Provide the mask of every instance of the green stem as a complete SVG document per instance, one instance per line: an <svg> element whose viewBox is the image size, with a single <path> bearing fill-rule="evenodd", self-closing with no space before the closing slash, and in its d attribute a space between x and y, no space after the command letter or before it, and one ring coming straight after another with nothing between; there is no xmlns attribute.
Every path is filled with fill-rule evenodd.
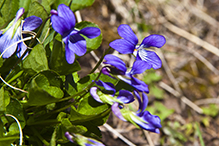
<svg viewBox="0 0 219 146"><path fill-rule="evenodd" d="M35 128L31 126L32 127L30 127L34 134L35 135L47 146L51 145L49 143L49 142L46 141L38 132Z"/></svg>
<svg viewBox="0 0 219 146"><path fill-rule="evenodd" d="M92 116L82 120L71 121L72 124L81 124L81 123L97 119L97 118L104 117L108 114L110 113L111 109L110 107L109 109L108 109L105 111L95 116ZM26 125L32 126L31 127L31 129L33 125L52 125L56 124L61 123L61 122L55 119L56 120L46 120L37 122L33 122ZM39 133L34 129L33 132L35 133L36 131L36 134L42 142L43 140L45 141ZM48 143L47 140L46 142Z"/></svg>
<svg viewBox="0 0 219 146"><path fill-rule="evenodd" d="M108 54L109 50L110 52L111 47L109 47L105 52L96 65L92 70L90 73L90 74L94 72L99 66L103 60L106 54Z"/></svg>

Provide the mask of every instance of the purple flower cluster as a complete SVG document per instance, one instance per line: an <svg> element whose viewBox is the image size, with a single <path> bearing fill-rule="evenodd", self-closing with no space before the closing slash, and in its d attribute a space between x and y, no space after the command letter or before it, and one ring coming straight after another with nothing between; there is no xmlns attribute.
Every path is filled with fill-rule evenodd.
<svg viewBox="0 0 219 146"><path fill-rule="evenodd" d="M166 41L163 36L154 34L149 36L145 38L139 46L137 46L138 42L137 37L129 26L125 24L123 24L118 27L118 33L124 39L118 39L110 43L110 46L119 52L123 54L133 54L136 58L136 59L131 68L127 68L125 63L119 58L113 55L107 55L104 57L106 66L102 68L102 73L114 79L119 79L133 87L134 89L133 93L129 91L125 90L120 90L116 95L116 89L112 83L100 81L96 81L97 87L93 87L90 89L90 93L96 101L102 103L106 103L110 105L113 112L117 117L124 121L128 121L139 127L152 132L159 133L159 128L161 128L160 119L157 115L152 115L149 111L145 111L148 103L148 99L146 93L149 93L148 85L147 85L142 81L134 77L134 75L143 73L144 71L152 68L157 69L161 67L162 63L160 59L156 53L152 51L145 50L144 48L155 47L159 48L163 46ZM135 99L135 97L137 98L139 105L138 111L134 112L127 108L126 104L132 103ZM99 87L105 87L104 88L108 91L113 91L113 94L109 94L105 93Z"/></svg>

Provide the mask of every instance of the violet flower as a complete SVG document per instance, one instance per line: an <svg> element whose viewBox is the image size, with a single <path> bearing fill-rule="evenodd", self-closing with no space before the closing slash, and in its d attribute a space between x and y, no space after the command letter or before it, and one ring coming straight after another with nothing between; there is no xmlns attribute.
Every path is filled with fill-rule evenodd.
<svg viewBox="0 0 219 146"><path fill-rule="evenodd" d="M42 21L42 19L38 17L34 16L27 17L27 18L23 20L25 21L21 20L21 16L22 16L24 12L24 8L20 8L17 12L15 19L10 23L4 31L0 33L0 52L3 53L2 57L4 58L8 58L12 56L16 50L17 48L17 56L20 58L26 50L27 48L23 41L19 42L17 41L22 40L23 34L22 36L22 31L31 31L35 29L41 25Z"/></svg>
<svg viewBox="0 0 219 146"><path fill-rule="evenodd" d="M112 66L108 67L110 70L107 69L107 67L105 67L102 69L102 73L107 75L111 77L113 77L109 74L112 74L117 75L118 78L130 85L139 91L149 93L148 85L146 85L143 81L139 80L132 75L143 73L145 70L150 68L150 66L147 62L138 60L136 60L133 64L132 68L128 72L125 63L119 58L113 55L109 54L104 57L105 61L104 64L109 64Z"/></svg>
<svg viewBox="0 0 219 146"><path fill-rule="evenodd" d="M105 94L100 91L98 91L98 87L91 87L90 92L91 96L97 101L101 103L106 103L110 105L111 105L112 112L120 119L124 121L128 121L137 126L141 128L152 132L159 133L159 128L161 128L160 119L158 116L150 114L150 112L146 111L145 110L147 106L148 102L148 98L146 94L142 91L142 99L140 96L138 92L134 90L134 93L138 100L139 104L139 108L137 112L133 112L124 104L128 104L134 101L134 97L132 93L126 90L121 90L120 89L119 94L117 97L113 95L109 94ZM100 85L103 87L107 90L112 91L112 89L111 88L105 88L105 86L108 83Z"/></svg>
<svg viewBox="0 0 219 146"><path fill-rule="evenodd" d="M53 10L51 10L51 18L52 26L57 33L61 34L63 42L65 43L65 51L66 61L70 64L72 64L74 62L75 58L75 54L79 56L83 56L86 52L86 41L84 37L81 35L83 35L91 39L96 37L100 35L100 29L95 27L87 27L80 30L75 29L76 20L74 14L69 7L63 4L60 4L58 7L57 11Z"/></svg>
<svg viewBox="0 0 219 146"><path fill-rule="evenodd" d="M162 65L162 63L159 57L155 52L146 50L143 48L155 47L160 48L166 43L166 39L161 35L154 34L150 35L147 37L145 37L139 46L137 46L138 42L138 38L137 37L132 30L129 25L125 24L121 24L118 28L118 34L124 39L119 39L115 40L109 44L112 48L123 54L133 54L135 55L137 60L142 60L147 62L153 69L157 69L161 67Z"/></svg>
<svg viewBox="0 0 219 146"><path fill-rule="evenodd" d="M124 121L128 121L140 128L153 132L158 133L160 132L159 129L160 128L162 127L160 123L161 121L159 117L155 115L152 115L149 111L145 111L146 108L148 103L148 99L145 93L143 91L142 95L142 99L140 99L139 93L135 91L135 96L136 94L139 102L139 110L136 112L131 111L127 108L123 106L123 107L118 104L120 103L114 103L111 108L114 114L120 119Z"/></svg>

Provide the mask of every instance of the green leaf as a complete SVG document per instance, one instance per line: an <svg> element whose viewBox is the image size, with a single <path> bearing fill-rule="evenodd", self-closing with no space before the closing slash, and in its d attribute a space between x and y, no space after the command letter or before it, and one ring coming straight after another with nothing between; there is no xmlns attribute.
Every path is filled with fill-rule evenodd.
<svg viewBox="0 0 219 146"><path fill-rule="evenodd" d="M40 74L38 76L34 78L34 79L38 86L39 87L44 90L52 96L56 98L62 98L64 94L60 88L54 86L50 86L50 84L48 80L44 75Z"/></svg>
<svg viewBox="0 0 219 146"><path fill-rule="evenodd" d="M0 12L4 21L5 22L0 24L1 25L2 25L7 22L11 21L15 16L17 12L17 11L19 8L19 1L17 0L4 0L3 5L0 10Z"/></svg>
<svg viewBox="0 0 219 146"><path fill-rule="evenodd" d="M74 133L85 134L83 133L87 132L87 128L83 126L79 125L73 125L68 118L64 118L61 120L62 126L64 126L67 132L68 131Z"/></svg>
<svg viewBox="0 0 219 146"><path fill-rule="evenodd" d="M85 8L86 7L91 6L94 2L96 0L73 0L70 9L71 7L72 11L74 11Z"/></svg>
<svg viewBox="0 0 219 146"><path fill-rule="evenodd" d="M31 0L20 0L19 5L19 7L23 7L25 10L25 12L29 11L29 7Z"/></svg>
<svg viewBox="0 0 219 146"><path fill-rule="evenodd" d="M53 45L52 53L50 58L49 67L50 67L52 71L53 70L60 74L61 75L67 75L77 71L81 69L79 63L75 60L76 61L72 64L68 64L65 57L65 51L63 46L61 42L60 42L55 39Z"/></svg>
<svg viewBox="0 0 219 146"><path fill-rule="evenodd" d="M150 91L150 93L154 95L157 99L163 99L164 97L164 91L156 86L151 86Z"/></svg>
<svg viewBox="0 0 219 146"><path fill-rule="evenodd" d="M32 1L34 2L31 2L29 7L31 8L28 12L27 18L28 17L34 15L38 17L42 18L42 20L45 20L48 16L49 12L46 11L49 11L45 9L43 5L36 1Z"/></svg>
<svg viewBox="0 0 219 146"><path fill-rule="evenodd" d="M204 114L214 117L218 115L219 110L218 106L214 104L211 104L207 107L202 107Z"/></svg>
<svg viewBox="0 0 219 146"><path fill-rule="evenodd" d="M67 5L67 7L72 0L55 0L54 4L57 9L58 5L63 4Z"/></svg>
<svg viewBox="0 0 219 146"><path fill-rule="evenodd" d="M31 82L29 90L29 99L27 104L30 106L39 106L44 105L58 101L58 99L62 98L64 95L63 91L59 88L55 86L50 86L50 84L48 80L44 75L40 74L34 78Z"/></svg>
<svg viewBox="0 0 219 146"><path fill-rule="evenodd" d="M111 110L112 109L107 109L107 110L99 114L95 115L96 114L92 115L85 115L80 113L76 111L75 107L72 106L71 108L70 117L70 121L74 124L80 124L86 122L91 122L98 126L99 125L100 125L106 122L106 119L105 116L106 118L109 114Z"/></svg>
<svg viewBox="0 0 219 146"><path fill-rule="evenodd" d="M40 44L39 44L35 46L25 60L24 59L23 68L26 69L30 74L34 74L44 70L48 70L49 68L48 69L48 64L46 56L46 53L42 45Z"/></svg>
<svg viewBox="0 0 219 146"><path fill-rule="evenodd" d="M90 39L85 36L84 37L86 41L87 51L88 52L89 52L96 49L101 45L102 41L102 32L98 37L91 39ZM100 28L95 24L90 22L84 21L81 22L76 24L75 28L76 26L76 28L81 30L82 29L86 27L95 27Z"/></svg>
<svg viewBox="0 0 219 146"><path fill-rule="evenodd" d="M150 83L158 81L162 79L162 77L153 70L151 70L143 77L143 81L147 84L151 84Z"/></svg>
<svg viewBox="0 0 219 146"><path fill-rule="evenodd" d="M107 104L103 104L98 102L95 100L94 100L92 96L89 95L91 94L86 94L80 102L80 104L78 106L77 110L80 114L87 115L97 115L105 111L109 108Z"/></svg>
<svg viewBox="0 0 219 146"><path fill-rule="evenodd" d="M10 98L7 94L8 91L4 91L4 90L3 86L0 90L0 102L1 100L0 105L0 114L5 112L6 108L6 107L9 103L10 102Z"/></svg>

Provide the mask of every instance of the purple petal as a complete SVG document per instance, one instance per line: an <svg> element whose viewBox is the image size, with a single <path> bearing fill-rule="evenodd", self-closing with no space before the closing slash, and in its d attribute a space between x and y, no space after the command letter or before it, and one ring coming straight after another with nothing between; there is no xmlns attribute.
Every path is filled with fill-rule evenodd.
<svg viewBox="0 0 219 146"><path fill-rule="evenodd" d="M12 39L13 31L14 27L12 27L8 29L0 38L0 52L3 53L4 53L2 57L4 58L8 58L13 55L16 50L17 46L17 43L16 43L20 38L21 29L19 26L13 37ZM4 50L8 49L7 50L7 51Z"/></svg>
<svg viewBox="0 0 219 146"><path fill-rule="evenodd" d="M86 42L84 38L83 37L76 33L76 34L71 35L69 41L68 47L73 51L75 51L73 52L79 56L81 56L85 54L87 49L86 48Z"/></svg>
<svg viewBox="0 0 219 146"><path fill-rule="evenodd" d="M67 47L69 46L67 45L65 45L65 51L66 61L70 64L72 64L73 63L75 59L75 55L74 51L73 51Z"/></svg>
<svg viewBox="0 0 219 146"><path fill-rule="evenodd" d="M135 46L136 45L138 44L138 39L134 32L132 30L129 25L125 24L121 24L118 28L118 34L126 40L130 42L131 44Z"/></svg>
<svg viewBox="0 0 219 146"><path fill-rule="evenodd" d="M157 69L161 68L162 64L162 62L158 55L154 52L152 51L148 51L143 49L139 49L141 50L138 50L137 54L137 58L135 59L139 60L139 59L147 62L153 69Z"/></svg>
<svg viewBox="0 0 219 146"><path fill-rule="evenodd" d="M14 23L16 23L18 20L23 14L25 10L25 9L21 7L17 12L16 15Z"/></svg>
<svg viewBox="0 0 219 146"><path fill-rule="evenodd" d="M19 58L24 54L27 49L27 46L23 43L25 42L22 42L18 44L17 53L18 58ZM25 54L24 59L26 56Z"/></svg>
<svg viewBox="0 0 219 146"><path fill-rule="evenodd" d="M125 73L127 69L126 70L126 66L124 62L119 58L113 55L109 54L107 55L103 58L107 61L103 63L105 64L109 64L115 67Z"/></svg>
<svg viewBox="0 0 219 146"><path fill-rule="evenodd" d="M62 37L66 37L68 34L69 36L69 34L71 30L70 26L68 24L65 19L56 15L52 15L51 18L52 26L55 31L62 35Z"/></svg>
<svg viewBox="0 0 219 146"><path fill-rule="evenodd" d="M90 89L90 93L94 99L98 102L103 103L100 99L97 93L97 89L99 88L96 87L91 87Z"/></svg>
<svg viewBox="0 0 219 146"><path fill-rule="evenodd" d="M101 33L100 29L96 27L87 27L83 28L83 29L79 31L79 33L84 35L89 38L92 39L99 36Z"/></svg>
<svg viewBox="0 0 219 146"><path fill-rule="evenodd" d="M142 117L145 121L149 123L155 127L161 128L162 127L160 123L161 121L159 117L155 115L152 115L149 111L145 111Z"/></svg>
<svg viewBox="0 0 219 146"><path fill-rule="evenodd" d="M69 25L71 30L72 29L73 29L75 25L76 21L74 13L73 13L69 7L63 4L60 4L58 7L58 11L57 9L58 13L58 16L63 17L61 18L65 19L66 22L67 24L64 24L62 25L66 25L68 24Z"/></svg>
<svg viewBox="0 0 219 146"><path fill-rule="evenodd" d="M139 108L137 112L138 114L136 115L142 115L142 114L146 108L148 104L148 99L147 95L143 92L142 93L142 100L138 92L134 90L134 94L135 94L138 100L139 104Z"/></svg>
<svg viewBox="0 0 219 146"><path fill-rule="evenodd" d="M65 132L65 136L69 141L73 143L74 141L73 142L73 137L69 132Z"/></svg>
<svg viewBox="0 0 219 146"><path fill-rule="evenodd" d="M107 90L109 91L113 91L115 95L115 91L116 92L114 85L113 84L108 82L104 82L100 80L99 81L95 81L95 82L98 86L102 86L103 87Z"/></svg>
<svg viewBox="0 0 219 146"><path fill-rule="evenodd" d="M131 77L131 81L133 82L131 82L133 87L134 87L138 90L142 92L150 93L149 92L148 85L146 84L144 84L146 83L134 77Z"/></svg>
<svg viewBox="0 0 219 146"><path fill-rule="evenodd" d="M148 117L146 118L151 118L150 121L142 121L137 118L137 115L131 115L131 119L138 125L142 128L149 131L157 133L159 133L159 128L161 128L160 122L158 126L158 123L154 124L155 122L152 120L156 120L158 122L159 117L157 116L151 115L147 110L146 112L145 110L144 115ZM144 120L144 119L142 116L141 118Z"/></svg>
<svg viewBox="0 0 219 146"><path fill-rule="evenodd" d="M148 97L147 96L143 91L142 96L142 104L141 102L142 106L141 113L144 112L148 104Z"/></svg>
<svg viewBox="0 0 219 146"><path fill-rule="evenodd" d="M39 27L42 23L42 19L39 17L35 16L31 16L26 18L24 23L23 24L23 30L27 31L31 31Z"/></svg>
<svg viewBox="0 0 219 146"><path fill-rule="evenodd" d="M143 116L141 116L143 120L144 120L149 124L141 125L145 127L143 128L152 132L159 133L159 129L157 129L162 127L162 126L160 122L161 122L160 118L158 116L150 114L150 112L146 111L143 113Z"/></svg>
<svg viewBox="0 0 219 146"><path fill-rule="evenodd" d="M109 44L110 46L111 47L120 53L125 54L132 54L135 48L135 45L134 45L128 41L124 39L118 39L116 40L115 40Z"/></svg>
<svg viewBox="0 0 219 146"><path fill-rule="evenodd" d="M154 47L161 48L166 42L166 41L165 37L161 35L154 34L152 35L151 35L147 37L145 37L141 44L142 45L143 43L144 47L145 48Z"/></svg>
<svg viewBox="0 0 219 146"><path fill-rule="evenodd" d="M149 93L148 85L146 85L143 81L139 80L138 79L131 76L131 79L129 79L119 76L120 79L130 85L136 89L141 92L144 92Z"/></svg>
<svg viewBox="0 0 219 146"><path fill-rule="evenodd" d="M136 74L140 74L144 72L146 70L151 68L151 64L150 66L147 62L139 60L136 60L133 64L133 66L129 74L132 75Z"/></svg>
<svg viewBox="0 0 219 146"><path fill-rule="evenodd" d="M105 145L98 141L94 140L88 138L88 141L92 142L92 144L86 143L85 146L105 146Z"/></svg>
<svg viewBox="0 0 219 146"><path fill-rule="evenodd" d="M126 104L129 103L130 103L134 101L134 97L132 93L130 91L124 90L120 90L119 92L119 96L116 98Z"/></svg>
<svg viewBox="0 0 219 146"><path fill-rule="evenodd" d="M116 102L114 103L113 104L111 107L113 113L120 119L124 121L127 121L122 115L120 111L119 105L120 104Z"/></svg>
<svg viewBox="0 0 219 146"><path fill-rule="evenodd" d="M58 12L56 10L52 9L50 12L51 15L58 15Z"/></svg>

